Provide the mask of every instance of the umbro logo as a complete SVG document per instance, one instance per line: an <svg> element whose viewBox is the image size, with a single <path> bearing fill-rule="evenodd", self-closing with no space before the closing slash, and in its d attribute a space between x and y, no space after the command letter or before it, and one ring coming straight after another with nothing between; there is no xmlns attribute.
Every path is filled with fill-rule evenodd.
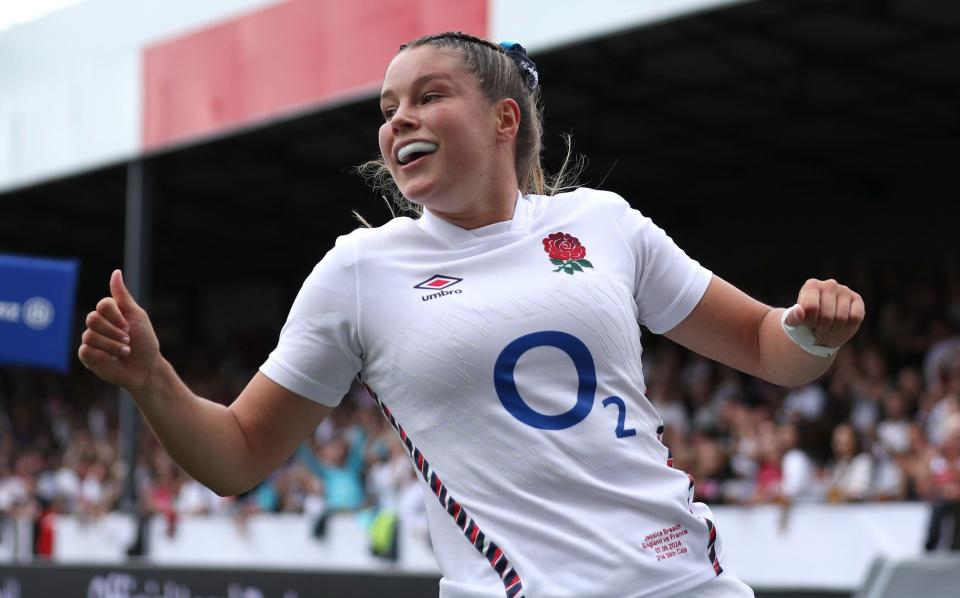
<svg viewBox="0 0 960 598"><path fill-rule="evenodd" d="M432 294L421 296L422 301L427 301L449 295L462 293L462 289L456 289L452 291L445 290L455 285L464 279L455 277L436 274L413 287L416 289L440 291Z"/></svg>
<svg viewBox="0 0 960 598"><path fill-rule="evenodd" d="M462 278L440 275L435 275L413 287L417 289L434 290L446 289L462 281Z"/></svg>

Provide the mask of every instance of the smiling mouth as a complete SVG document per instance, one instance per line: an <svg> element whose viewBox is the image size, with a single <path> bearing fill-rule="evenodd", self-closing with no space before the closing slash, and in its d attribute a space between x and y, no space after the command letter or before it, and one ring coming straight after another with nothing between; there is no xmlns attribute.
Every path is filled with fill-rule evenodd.
<svg viewBox="0 0 960 598"><path fill-rule="evenodd" d="M433 153L438 149L438 145L434 143L423 141L416 141L401 147L397 154L397 161L402 165L407 165L423 157Z"/></svg>

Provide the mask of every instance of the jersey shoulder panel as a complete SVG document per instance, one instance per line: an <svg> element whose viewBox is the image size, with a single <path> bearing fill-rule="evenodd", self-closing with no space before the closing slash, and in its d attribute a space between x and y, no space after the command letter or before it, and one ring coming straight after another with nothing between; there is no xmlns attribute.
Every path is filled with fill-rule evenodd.
<svg viewBox="0 0 960 598"><path fill-rule="evenodd" d="M340 237L337 241L337 245L350 246L360 269L386 257L396 257L400 254L415 249L440 250L444 247L438 240L425 233L418 220L403 216L394 218L380 226L372 228L359 228L346 235Z"/></svg>
<svg viewBox="0 0 960 598"><path fill-rule="evenodd" d="M343 247L344 250L348 247L354 252L361 246L365 249L381 246L391 243L396 243L398 237L409 235L415 235L417 230L416 221L408 217L396 217L378 227L359 227L348 233L340 236L336 239L335 248Z"/></svg>
<svg viewBox="0 0 960 598"><path fill-rule="evenodd" d="M578 188L551 196L535 195L527 196L532 199L539 209L545 209L569 212L584 210L610 209L612 206L621 209L630 209L629 203L618 193L585 187Z"/></svg>
<svg viewBox="0 0 960 598"><path fill-rule="evenodd" d="M627 200L617 193L585 187L582 187L552 196L529 196L534 202L536 217L552 219L575 219L600 227L611 227L629 248L631 244L628 237L638 232L643 233L650 220L630 204Z"/></svg>

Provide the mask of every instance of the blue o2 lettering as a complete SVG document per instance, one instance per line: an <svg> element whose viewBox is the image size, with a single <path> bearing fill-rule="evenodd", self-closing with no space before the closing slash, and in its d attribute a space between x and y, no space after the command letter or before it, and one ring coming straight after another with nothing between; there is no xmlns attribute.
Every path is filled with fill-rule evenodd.
<svg viewBox="0 0 960 598"><path fill-rule="evenodd" d="M560 430L572 427L585 419L592 410L597 386L595 364L589 349L581 340L570 334L557 331L542 331L522 336L509 343L498 356L494 369L494 386L500 402L509 413L521 422L536 428L548 430ZM514 376L516 366L521 356L531 349L547 346L559 349L567 354L573 362L578 377L576 402L570 410L557 415L547 415L533 409L520 396ZM626 406L620 397L612 396L603 401L604 407L614 404L618 406L618 423L615 431L618 438L624 438L636 435L636 429L625 429Z"/></svg>
<svg viewBox="0 0 960 598"><path fill-rule="evenodd" d="M596 375L594 363L589 350L583 342L569 334L556 331L543 331L522 336L508 344L498 357L494 370L494 383L497 394L503 406L517 419L533 427L551 430L565 429L573 426L585 419L592 409L596 387ZM531 349L543 346L555 347L565 352L573 360L578 376L577 401L569 411L556 415L546 415L533 409L523 400L518 391L514 377L514 372L517 362L522 355Z"/></svg>
<svg viewBox="0 0 960 598"><path fill-rule="evenodd" d="M625 429L625 425L626 407L624 401L619 397L615 396L611 396L603 400L602 404L606 407L612 405L616 405L618 408L618 423L615 431L618 438L623 438L637 435L634 428Z"/></svg>

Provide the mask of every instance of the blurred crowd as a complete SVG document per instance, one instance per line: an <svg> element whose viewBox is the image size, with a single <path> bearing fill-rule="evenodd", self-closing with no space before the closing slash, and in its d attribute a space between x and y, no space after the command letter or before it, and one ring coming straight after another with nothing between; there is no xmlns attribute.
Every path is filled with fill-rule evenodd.
<svg viewBox="0 0 960 598"><path fill-rule="evenodd" d="M51 555L50 517L62 513L91 519L123 508L139 515L138 534L127 552L131 557L149 554L147 525L155 515L163 518L167 535L174 535L180 517L195 515L230 516L242 527L250 516L259 513L300 513L307 516L315 538L324 538L328 517L340 512L357 512L371 529L384 530L383 521L388 521L387 533L371 539L375 555L396 558L395 523L401 519L425 532L422 493L402 443L361 386L355 384L339 406L278 470L250 491L235 497L221 497L193 479L172 460L143 423L139 429L136 465L131 473L121 460L116 390L80 383L93 393L75 402L75 379L18 371L15 376L6 376L0 407L0 535L5 520L33 520L34 553ZM223 370L193 381L192 387L207 397L223 400L228 389L241 384L240 369L230 373ZM124 489L130 475L136 498L125 505Z"/></svg>
<svg viewBox="0 0 960 598"><path fill-rule="evenodd" d="M894 501L929 501L934 507L927 548L959 548L960 534L941 534L943 520L960 520L960 270L951 258L910 269L889 267L878 271L860 267L836 276L863 295L869 315L859 335L839 353L829 373L810 385L793 389L777 387L686 352L663 338L645 334L643 364L648 396L665 422L664 443L672 450L674 466L694 475L696 499L715 504ZM36 552L44 554L44 531L50 514L67 513L93 518L120 508L135 509L144 519L159 514L166 520L168 533L175 534L178 517L190 514L223 514L242 520L253 513L306 513L316 537L324 537L327 517L338 512L369 512L371 529L389 529L397 519L412 521L422 518L421 490L400 440L362 389L356 385L329 419L269 479L242 496L221 498L193 480L175 465L142 425L136 468L129 472L119 460L116 392L78 367L69 377L0 368L0 518L27 518L35 522ZM200 395L225 404L234 398L270 348L270 338L243 359L201 356L172 358L191 387ZM374 547L384 556L396 555L389 532ZM128 475L136 489L136 505L122 505ZM129 548L132 555L148 552L142 536Z"/></svg>

